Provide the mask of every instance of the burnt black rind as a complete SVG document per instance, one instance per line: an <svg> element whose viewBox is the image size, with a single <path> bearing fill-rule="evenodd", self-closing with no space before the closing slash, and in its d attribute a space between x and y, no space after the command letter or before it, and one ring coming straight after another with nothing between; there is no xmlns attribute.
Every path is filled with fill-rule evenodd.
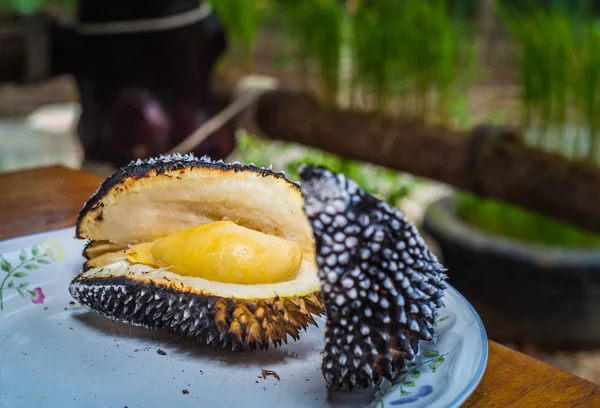
<svg viewBox="0 0 600 408"><path fill-rule="evenodd" d="M277 347L287 340L287 335L298 340L301 329L306 329L312 319L308 319L305 327L286 324L285 333L281 338L269 338L264 342L248 342L229 332L237 299L229 299L217 296L201 295L187 291L170 288L150 282L142 282L124 277L92 278L78 276L72 281L69 288L70 294L80 303L87 306L106 317L151 329L169 332L188 337L217 348L228 348L234 350L243 350L268 349L270 343ZM284 313L273 307L269 313L281 314L280 321L284 321ZM251 302L244 305L252 312L253 306Z"/></svg>
<svg viewBox="0 0 600 408"><path fill-rule="evenodd" d="M98 204L112 189L130 178L137 179L159 175L169 172L190 169L199 168L238 172L250 171L265 177L273 177L284 180L299 191L300 191L299 185L287 179L283 172L278 173L266 168L259 167L251 164L245 165L238 163L228 163L220 161L212 161L205 157L201 158L197 158L191 155L187 155L183 156L179 155L167 160L159 158L147 159L142 161L132 162L126 166L122 167L102 182L98 189L85 204L78 216L76 223L76 238L83 239L80 233L80 227L82 220L88 212L95 209Z"/></svg>

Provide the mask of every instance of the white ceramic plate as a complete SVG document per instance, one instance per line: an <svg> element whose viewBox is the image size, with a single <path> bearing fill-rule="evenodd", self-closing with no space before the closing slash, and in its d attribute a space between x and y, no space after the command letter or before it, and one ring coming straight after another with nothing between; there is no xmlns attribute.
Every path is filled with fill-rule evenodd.
<svg viewBox="0 0 600 408"><path fill-rule="evenodd" d="M408 367L395 384L383 381L372 389L351 392L327 392L320 371L320 354L323 344L322 327L309 329L297 342L292 341L284 348L246 354L213 350L174 336L111 321L74 303L68 292L68 284L81 268L83 242L75 240L72 228L0 242L0 295L0 407L168 407L327 407L332 406L355 407L455 407L460 405L476 387L484 372L487 358L487 339L481 321L469 303L454 289L448 289L438 326L437 341L422 344L422 352L415 364ZM262 375L262 369L275 371L281 379Z"/></svg>

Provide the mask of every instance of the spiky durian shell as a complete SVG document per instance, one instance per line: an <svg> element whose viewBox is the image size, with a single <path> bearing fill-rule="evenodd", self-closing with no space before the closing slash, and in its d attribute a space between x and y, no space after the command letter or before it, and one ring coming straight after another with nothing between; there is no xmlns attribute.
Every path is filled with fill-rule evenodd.
<svg viewBox="0 0 600 408"><path fill-rule="evenodd" d="M397 368L407 360L412 360L419 351L419 340L432 340L436 311L442 304L445 274L442 266L428 249L414 225L406 220L401 212L365 192L352 180L321 167L302 166L300 170L305 212L312 226L316 242L317 261L322 289L322 299L327 316L326 343L323 355L322 370L328 386L349 389L357 386L366 387L381 377L391 378Z"/></svg>
<svg viewBox="0 0 600 408"><path fill-rule="evenodd" d="M219 348L229 348L233 350L244 350L267 349L272 343L275 347L287 342L288 335L297 341L301 331L306 329L309 324L316 325L312 315L322 315L322 307L315 293L306 296L282 298L248 299L227 298L186 292L158 284L139 281L125 277L99 278L79 276L73 280L69 289L72 296L82 304L109 318L152 329L170 332L195 339L199 342Z"/></svg>
<svg viewBox="0 0 600 408"><path fill-rule="evenodd" d="M272 191L277 198L285 194L287 207L281 224L270 227L280 232L286 228L289 235L298 239L305 257L311 258L314 266L314 246L310 228L302 209L302 198L298 185L287 180L283 173L274 173L272 169L200 158L190 155L172 155L132 162L105 180L83 208L77 220L77 237L90 240L83 253L87 260L80 275L73 280L70 286L70 294L80 302L107 317L154 329L174 332L214 346L244 350L263 349L286 342L288 336L298 340L300 332L310 324L316 325L312 315L321 315L323 311L318 295L318 286L297 296L275 297L271 294L263 297L249 298L219 296L204 288L191 287L173 277L157 279L153 275L130 268L126 273L107 273L116 264L126 262L122 248L131 243L141 242L173 232L168 220L164 224L159 216L149 220L140 219L133 206L122 224L114 221L114 206L133 196L140 198L140 186L151 190L159 182L170 187L204 172L223 178L223 184L248 176L243 181L261 183L264 191ZM204 218L220 220L225 206L211 209ZM130 239L114 244L109 239L117 237L121 229L128 229ZM180 213L174 220L187 222L187 210L179 209ZM263 207L264 214L273 214L273 205ZM163 214L166 219L174 214L169 211ZM103 228L106 222L111 222L112 228ZM151 231L144 231L147 225L153 226ZM191 227L194 223L177 227ZM189 211L203 211L196 208ZM197 188L205 187L200 183Z"/></svg>

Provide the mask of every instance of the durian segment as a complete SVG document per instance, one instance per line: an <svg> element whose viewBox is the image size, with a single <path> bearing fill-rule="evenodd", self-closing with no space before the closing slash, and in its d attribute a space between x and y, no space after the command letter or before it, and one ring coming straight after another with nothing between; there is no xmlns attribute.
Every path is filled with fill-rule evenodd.
<svg viewBox="0 0 600 408"><path fill-rule="evenodd" d="M126 245L118 244L113 244L107 241L90 241L85 247L83 253L84 257L89 260L105 254L107 253L120 251L126 249L127 247Z"/></svg>
<svg viewBox="0 0 600 408"><path fill-rule="evenodd" d="M299 246L294 242L239 226L230 221L219 221L182 230L153 242L134 245L126 251L127 259L133 263L139 263L161 268L167 268L178 275L199 277L209 280L226 283L257 284L288 281L295 278L302 263L302 252Z"/></svg>
<svg viewBox="0 0 600 408"><path fill-rule="evenodd" d="M77 221L77 237L99 243L89 246L116 245L114 252L98 252L85 263L84 270L70 285L70 292L79 302L108 317L159 330L166 330L192 337L211 345L239 349L267 348L270 344L279 345L290 336L295 339L308 324L315 324L312 315L320 315L323 311L318 295L320 288L315 259L312 231L302 208L303 198L297 185L286 180L284 175L250 165L228 164L190 155L173 155L131 163L104 181L82 210ZM149 247L152 242L183 230L221 221L229 221L237 225L294 243L283 245L292 256L281 265L266 265L267 256L256 267L254 272L262 283L231 283L214 281L214 275L202 275L211 279L175 273L172 265L160 268L128 261L127 249L117 249L143 243L137 249L154 257ZM299 269L295 266L297 258L293 245L299 246L302 255ZM273 275L282 282L267 283L264 277ZM186 258L174 250L175 259Z"/></svg>
<svg viewBox="0 0 600 408"><path fill-rule="evenodd" d="M314 244L311 230L302 209L302 197L298 186L286 180L282 174L250 165L230 164L214 162L207 158L197 158L191 155L177 155L136 162L122 168L103 182L99 189L86 204L77 221L77 237L126 245L150 242L181 230L216 221L229 220L241 226L295 242L300 246L305 256L314 257Z"/></svg>
<svg viewBox="0 0 600 408"><path fill-rule="evenodd" d="M434 325L437 309L441 307L446 276L443 267L429 250L414 226L406 220L401 212L365 192L352 180L321 167L302 166L300 170L305 201L304 210L312 226L316 240L317 261L322 289L322 298L327 317L322 369L328 387L347 389L370 386L381 377L393 378L407 359L412 361L419 350L419 340L432 340L434 333Z"/></svg>
<svg viewBox="0 0 600 408"><path fill-rule="evenodd" d="M271 284L253 285L218 283L194 277L183 277L165 270L155 269L145 265L131 265L124 259L118 262L84 272L74 279L69 288L71 294L75 299L107 317L117 319L148 328L176 333L216 347L243 350L266 349L270 344L277 346L287 342L288 336L297 340L301 332L311 325L317 325L312 315L320 315L324 312L315 292L319 285L314 272L314 266L301 268L299 275L294 281Z"/></svg>

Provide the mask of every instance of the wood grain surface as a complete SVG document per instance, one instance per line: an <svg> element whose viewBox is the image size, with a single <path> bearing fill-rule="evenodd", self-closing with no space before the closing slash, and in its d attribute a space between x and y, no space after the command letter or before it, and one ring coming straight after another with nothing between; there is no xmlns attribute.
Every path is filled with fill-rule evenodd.
<svg viewBox="0 0 600 408"><path fill-rule="evenodd" d="M490 353L486 372L481 382L476 390L463 406L471 408L488 407L496 408L515 407L600 407L600 387L590 382L552 367L549 365L490 341ZM0 175L0 239L8 238L66 227L74 225L77 215L83 204L97 188L102 179L93 175L60 167L52 167Z"/></svg>

